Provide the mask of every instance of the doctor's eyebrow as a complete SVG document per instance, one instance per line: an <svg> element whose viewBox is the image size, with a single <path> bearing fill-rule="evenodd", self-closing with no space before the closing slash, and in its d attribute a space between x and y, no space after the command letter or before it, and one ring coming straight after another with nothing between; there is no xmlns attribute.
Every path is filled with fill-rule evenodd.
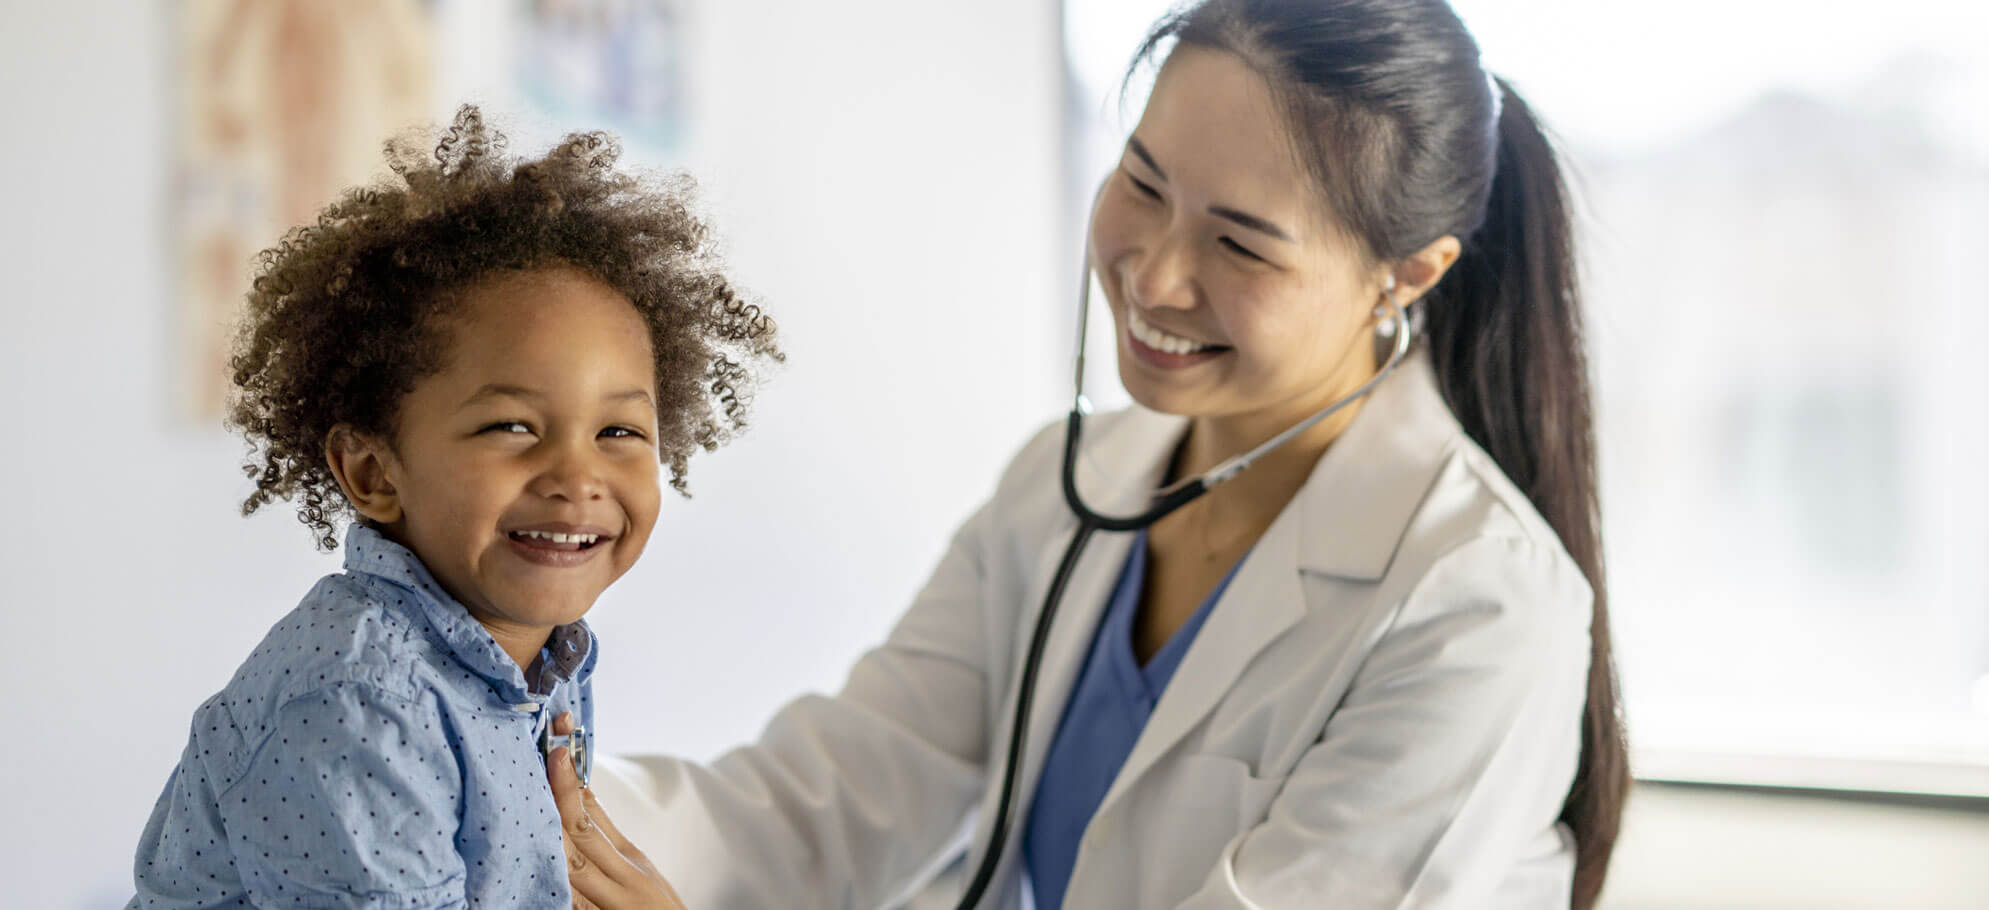
<svg viewBox="0 0 1989 910"><path fill-rule="evenodd" d="M1248 229L1288 242L1295 242L1295 238L1288 232L1274 223L1260 217L1225 206L1213 205L1206 210L1211 214L1230 221ZM1135 136L1127 139L1127 148L1160 178L1163 183L1168 181L1166 173L1157 163L1145 145Z"/></svg>
<svg viewBox="0 0 1989 910"><path fill-rule="evenodd" d="M1226 219L1246 228L1289 242L1295 242L1291 235L1273 223L1253 215L1223 206L1209 206L1209 213Z"/></svg>

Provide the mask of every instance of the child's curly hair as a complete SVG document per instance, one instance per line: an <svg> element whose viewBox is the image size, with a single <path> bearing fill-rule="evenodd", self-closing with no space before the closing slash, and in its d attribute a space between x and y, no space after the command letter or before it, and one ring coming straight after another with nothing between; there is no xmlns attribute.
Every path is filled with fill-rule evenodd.
<svg viewBox="0 0 1989 910"><path fill-rule="evenodd" d="M243 467L257 487L242 505L246 516L274 499L296 500L299 516L326 550L336 547L335 523L350 511L324 456L327 435L339 423L391 439L401 400L417 380L440 369L444 340L434 320L458 303L450 292L502 271L567 265L592 275L626 295L648 326L655 357L660 457L680 493L692 448L714 449L744 427L756 365L781 359L772 320L740 295L719 267L708 226L690 209L691 180L680 174L657 186L615 170L619 144L605 132L571 134L541 159L519 160L504 156L505 136L486 126L476 106L464 105L434 146L397 139L386 143L386 161L398 179L348 191L311 225L298 227L257 257L258 266L230 362L234 391L227 420L249 440L252 459Z"/></svg>

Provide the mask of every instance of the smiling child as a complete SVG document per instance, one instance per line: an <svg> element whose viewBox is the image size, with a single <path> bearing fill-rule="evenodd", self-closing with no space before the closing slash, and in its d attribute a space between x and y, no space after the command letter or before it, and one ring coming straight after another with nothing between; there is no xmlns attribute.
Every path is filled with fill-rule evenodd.
<svg viewBox="0 0 1989 910"><path fill-rule="evenodd" d="M588 726L596 643L582 616L638 559L659 514L661 464L679 490L691 451L714 448L742 427L756 366L778 358L771 321L741 297L715 262L706 225L689 211L687 180L657 186L616 171L617 145L603 133L573 134L540 160L506 159L503 139L466 106L434 147L389 143L395 182L354 190L262 256L233 362L232 422L255 447L246 512L287 499L327 550L345 522L344 572L323 578L270 632L224 688L195 711L188 744L140 839L133 908L239 905L375 907L570 906L558 816L543 774L541 742L554 718L570 711Z"/></svg>

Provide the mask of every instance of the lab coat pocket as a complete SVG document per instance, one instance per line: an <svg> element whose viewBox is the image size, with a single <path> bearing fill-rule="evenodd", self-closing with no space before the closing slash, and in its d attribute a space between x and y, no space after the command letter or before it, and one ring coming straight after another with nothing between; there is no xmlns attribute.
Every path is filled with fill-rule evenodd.
<svg viewBox="0 0 1989 910"><path fill-rule="evenodd" d="M1255 826L1265 819L1270 804L1284 784L1283 778L1264 778L1256 776L1246 762L1229 756L1203 753L1185 756L1181 761L1179 783L1182 811L1197 824L1225 830L1224 843L1233 834Z"/></svg>
<svg viewBox="0 0 1989 910"><path fill-rule="evenodd" d="M1243 831L1258 824L1282 782L1255 778L1247 762L1223 755L1191 754L1176 760L1167 775L1155 781L1158 795L1148 806L1149 810L1129 819L1145 839L1141 867L1151 894L1182 895L1194 892L1219 860L1225 847Z"/></svg>

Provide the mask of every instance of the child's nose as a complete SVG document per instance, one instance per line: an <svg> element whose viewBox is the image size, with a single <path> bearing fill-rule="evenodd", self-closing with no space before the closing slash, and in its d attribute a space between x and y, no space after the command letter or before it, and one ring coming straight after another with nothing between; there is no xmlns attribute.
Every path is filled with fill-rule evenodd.
<svg viewBox="0 0 1989 910"><path fill-rule="evenodd" d="M530 490L536 495L579 502L605 498L607 489L603 473L595 459L585 452L568 449L559 453L534 480Z"/></svg>

